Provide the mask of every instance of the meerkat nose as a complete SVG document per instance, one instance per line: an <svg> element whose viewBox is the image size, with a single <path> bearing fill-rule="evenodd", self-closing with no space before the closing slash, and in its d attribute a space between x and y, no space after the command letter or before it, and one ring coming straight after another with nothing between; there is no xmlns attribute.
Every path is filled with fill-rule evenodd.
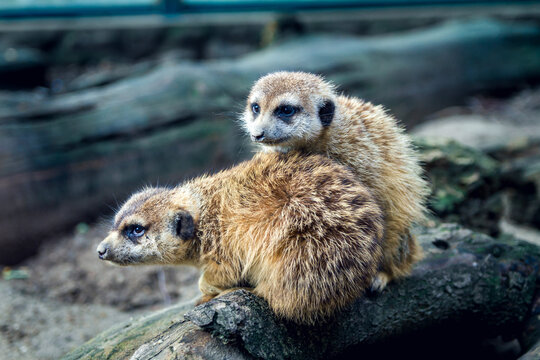
<svg viewBox="0 0 540 360"><path fill-rule="evenodd" d="M99 244L97 248L98 255L101 260L106 260L110 254L110 245L102 242L102 243Z"/></svg>
<svg viewBox="0 0 540 360"><path fill-rule="evenodd" d="M265 135L264 131L259 132L261 133L256 134L252 134L251 137L252 141L256 141L258 142L264 140L265 136Z"/></svg>

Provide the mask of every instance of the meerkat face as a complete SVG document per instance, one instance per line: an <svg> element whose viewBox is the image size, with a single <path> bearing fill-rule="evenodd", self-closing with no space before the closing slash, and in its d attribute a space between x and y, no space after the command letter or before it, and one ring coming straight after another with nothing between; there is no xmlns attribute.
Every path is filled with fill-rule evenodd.
<svg viewBox="0 0 540 360"><path fill-rule="evenodd" d="M244 126L253 141L268 147L275 147L281 150L298 147L319 137L323 130L331 124L334 117L336 96L333 87L317 75L299 72L278 72L264 76L256 82L251 91L247 101L247 105L242 117Z"/></svg>
<svg viewBox="0 0 540 360"><path fill-rule="evenodd" d="M97 251L100 259L105 260L121 265L150 264L188 264L192 262L196 224L193 215L189 209L178 204L172 190L164 188L150 188L135 194L124 204L115 217L113 226L107 237L99 244Z"/></svg>

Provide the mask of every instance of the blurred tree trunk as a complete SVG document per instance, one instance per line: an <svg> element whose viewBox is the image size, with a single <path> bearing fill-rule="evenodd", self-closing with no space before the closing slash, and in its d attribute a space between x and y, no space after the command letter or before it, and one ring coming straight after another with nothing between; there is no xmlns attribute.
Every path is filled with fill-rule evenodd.
<svg viewBox="0 0 540 360"><path fill-rule="evenodd" d="M0 242L0 264L12 264L37 251L39 244L83 220L90 220L107 212L107 206L116 206L116 199L122 199L138 188L149 183L173 183L202 172L227 166L249 155L248 146L234 120L253 81L265 73L277 70L301 70L324 74L346 92L386 106L412 126L427 114L462 101L480 91L498 91L525 85L529 79L540 79L540 28L531 25L511 24L485 20L453 22L417 31L361 38L337 36L305 36L238 59L198 63L165 63L154 69L134 65L133 74L120 80L113 73L111 82L101 78L97 86L86 88L75 87L71 92L51 96L34 93L0 93L0 204L0 228L4 229Z"/></svg>

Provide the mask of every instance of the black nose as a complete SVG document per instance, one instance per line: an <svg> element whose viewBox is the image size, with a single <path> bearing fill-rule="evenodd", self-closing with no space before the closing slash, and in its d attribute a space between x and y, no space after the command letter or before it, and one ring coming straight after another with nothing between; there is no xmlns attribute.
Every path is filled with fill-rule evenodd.
<svg viewBox="0 0 540 360"><path fill-rule="evenodd" d="M98 255L100 259L104 260L107 258L108 254L110 251L110 245L108 244L102 245L104 244L100 244L97 249Z"/></svg>
<svg viewBox="0 0 540 360"><path fill-rule="evenodd" d="M251 135L251 139L254 141L260 141L264 140L265 136L265 135L264 131L260 132L259 134L255 134Z"/></svg>

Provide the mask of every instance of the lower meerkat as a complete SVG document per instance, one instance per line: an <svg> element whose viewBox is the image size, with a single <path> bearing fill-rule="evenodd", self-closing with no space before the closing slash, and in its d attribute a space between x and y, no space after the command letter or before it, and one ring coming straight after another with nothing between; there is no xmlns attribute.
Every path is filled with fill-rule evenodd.
<svg viewBox="0 0 540 360"><path fill-rule="evenodd" d="M383 108L357 98L338 95L333 85L316 75L302 72L275 72L260 78L253 86L247 100L247 105L242 117L243 124L254 142L259 143L264 151L286 152L290 150L303 150L308 152L322 154L350 167L373 195L383 210L385 219L384 259L382 268L371 287L375 290L382 290L390 280L409 274L413 264L422 257L422 251L410 231L412 223L423 220L425 212L425 200L429 193L428 185L422 177L422 171L409 138L393 117L387 114Z"/></svg>
<svg viewBox="0 0 540 360"><path fill-rule="evenodd" d="M203 294L202 303L238 287L247 287L257 295L263 297L277 315L296 322L311 324L325 319L361 295L370 285L380 266L382 258L382 241L384 230L382 212L368 191L348 168L320 155L260 153L251 160L212 176L199 177L174 188L148 188L133 195L116 214L112 229L97 249L100 258L122 265L147 264L194 265L202 270L199 286Z"/></svg>

